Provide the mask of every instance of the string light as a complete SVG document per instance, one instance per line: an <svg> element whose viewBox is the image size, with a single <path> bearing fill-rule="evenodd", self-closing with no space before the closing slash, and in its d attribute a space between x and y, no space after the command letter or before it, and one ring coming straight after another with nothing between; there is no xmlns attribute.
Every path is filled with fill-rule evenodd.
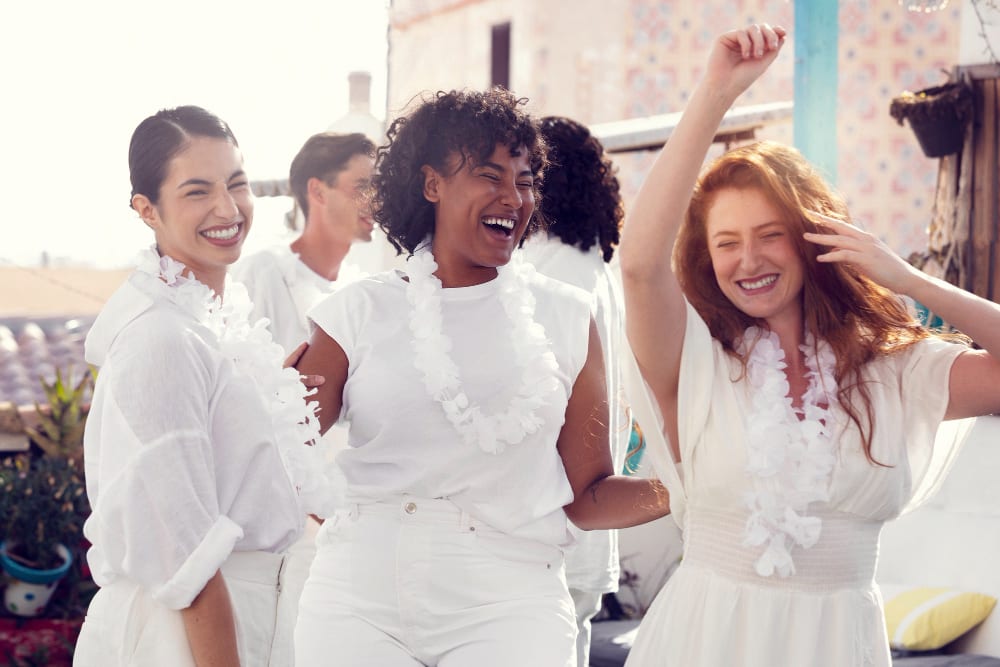
<svg viewBox="0 0 1000 667"><path fill-rule="evenodd" d="M899 5L912 12L929 13L945 9L948 5L950 0L898 0Z"/></svg>

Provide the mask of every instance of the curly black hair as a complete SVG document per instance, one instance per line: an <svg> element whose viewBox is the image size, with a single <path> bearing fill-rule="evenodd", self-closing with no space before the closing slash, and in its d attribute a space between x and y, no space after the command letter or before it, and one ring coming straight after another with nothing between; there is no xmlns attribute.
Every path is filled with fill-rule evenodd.
<svg viewBox="0 0 1000 667"><path fill-rule="evenodd" d="M541 203L539 210L550 235L558 236L563 243L586 250L599 242L604 261L610 261L619 242L624 213L616 171L599 140L584 125L565 117L549 116L541 119L540 128L549 149L550 164L541 188Z"/></svg>
<svg viewBox="0 0 1000 667"><path fill-rule="evenodd" d="M547 150L536 120L522 109L526 101L497 86L486 91L455 90L438 92L407 114L394 120L387 132L388 142L378 149L373 186L372 214L375 221L385 232L398 254L414 252L418 245L433 233L435 222L433 205L423 196L424 175L420 168L426 165L441 173L448 173L448 158L456 153L461 156L460 169L468 159L475 163L487 161L499 143L513 150L522 148L528 152L531 171L534 176L536 201L540 196L538 190L547 161ZM537 216L533 216L528 232L537 226Z"/></svg>

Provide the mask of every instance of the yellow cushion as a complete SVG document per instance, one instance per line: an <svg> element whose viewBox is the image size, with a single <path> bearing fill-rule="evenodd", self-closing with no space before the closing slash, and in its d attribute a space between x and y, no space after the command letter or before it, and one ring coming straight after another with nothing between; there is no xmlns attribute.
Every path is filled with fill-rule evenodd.
<svg viewBox="0 0 1000 667"><path fill-rule="evenodd" d="M890 644L893 648L918 651L937 649L956 639L980 623L989 615L998 600L988 595L943 588L922 587L902 590L894 595L885 591L885 616Z"/></svg>

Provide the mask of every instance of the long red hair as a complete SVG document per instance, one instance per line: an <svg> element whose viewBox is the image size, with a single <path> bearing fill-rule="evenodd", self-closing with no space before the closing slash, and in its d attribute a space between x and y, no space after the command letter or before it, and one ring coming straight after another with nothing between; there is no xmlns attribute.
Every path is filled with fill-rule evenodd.
<svg viewBox="0 0 1000 667"><path fill-rule="evenodd" d="M707 215L719 191L735 188L759 190L779 210L805 266L801 296L805 330L812 333L816 340L826 340L836 355L835 375L838 401L861 432L867 459L876 464L871 452L874 421L870 394L861 379L861 368L877 356L898 352L931 334L915 320L898 296L867 278L851 266L840 263L819 263L815 257L826 250L801 238L804 232L829 233L828 229L811 221L808 211L815 211L850 223L846 204L799 152L790 147L768 140L731 150L713 162L700 177L674 248L674 268L684 294L706 323L713 337L746 367L747 360L734 346L749 325L767 328L766 322L750 317L733 305L718 286L709 253L706 228Z"/></svg>

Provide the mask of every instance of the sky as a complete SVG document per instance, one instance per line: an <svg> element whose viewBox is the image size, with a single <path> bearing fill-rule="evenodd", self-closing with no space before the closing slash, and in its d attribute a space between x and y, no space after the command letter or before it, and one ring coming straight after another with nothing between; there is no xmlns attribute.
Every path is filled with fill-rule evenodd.
<svg viewBox="0 0 1000 667"><path fill-rule="evenodd" d="M127 157L129 139L138 122L162 108L186 104L202 105L228 122L239 140L250 179L286 178L289 162L308 135L324 130L348 110L348 72L367 69L372 75L372 113L384 118L387 0L283 0L271 3L228 0L51 0L47 2L18 2L5 7L0 25L0 120L3 130L0 157L0 265L38 265L44 250L53 262L112 268L128 265L139 249L152 243L152 235L128 206L130 191ZM282 214L289 200L259 198L251 240L280 232Z"/></svg>

